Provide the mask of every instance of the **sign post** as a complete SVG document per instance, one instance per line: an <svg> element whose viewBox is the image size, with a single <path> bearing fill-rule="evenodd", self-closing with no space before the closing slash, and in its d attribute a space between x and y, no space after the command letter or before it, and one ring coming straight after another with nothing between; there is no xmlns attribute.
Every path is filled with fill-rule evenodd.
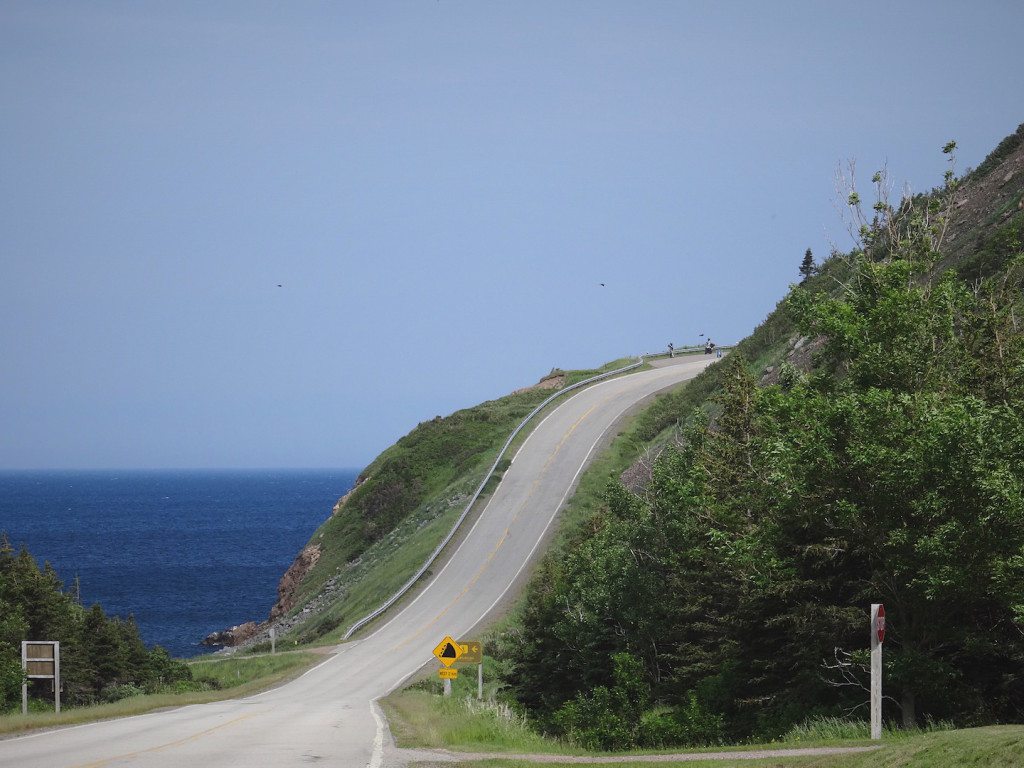
<svg viewBox="0 0 1024 768"><path fill-rule="evenodd" d="M482 645L479 641L471 640L459 640L464 654L459 658L460 663L478 664L478 687L478 700L482 700L483 696L483 677L482 660L483 652Z"/></svg>
<svg viewBox="0 0 1024 768"><path fill-rule="evenodd" d="M451 696L451 680L456 679L458 674L457 670L451 668L453 664L461 658L465 652L462 645L456 642L449 634L432 650L435 657L444 665L444 669L439 670L439 675L444 681L444 696Z"/></svg>
<svg viewBox="0 0 1024 768"><path fill-rule="evenodd" d="M871 721L871 740L880 740L882 736L882 645L884 641L885 629L885 610L883 604L871 604L871 624L870 629L871 651L870 715Z"/></svg>
<svg viewBox="0 0 1024 768"><path fill-rule="evenodd" d="M53 681L55 709L58 714L61 710L60 649L60 641L22 641L22 668L26 678L22 686L22 713L27 715L28 707L28 679L49 679Z"/></svg>

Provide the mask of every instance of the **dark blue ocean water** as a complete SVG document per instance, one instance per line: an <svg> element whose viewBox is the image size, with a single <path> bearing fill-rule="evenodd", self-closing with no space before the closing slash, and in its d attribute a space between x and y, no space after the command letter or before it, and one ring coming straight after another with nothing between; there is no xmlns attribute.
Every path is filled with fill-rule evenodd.
<svg viewBox="0 0 1024 768"><path fill-rule="evenodd" d="M337 499L353 486L357 470L173 471L0 472L0 530L7 532L15 548L24 543L39 561L49 561L69 587L79 575L83 605L99 602L109 615L134 615L146 644L160 644L176 656L190 656L208 650L198 644L206 634L243 621L264 619L276 598L277 581L318 526L328 518Z"/></svg>

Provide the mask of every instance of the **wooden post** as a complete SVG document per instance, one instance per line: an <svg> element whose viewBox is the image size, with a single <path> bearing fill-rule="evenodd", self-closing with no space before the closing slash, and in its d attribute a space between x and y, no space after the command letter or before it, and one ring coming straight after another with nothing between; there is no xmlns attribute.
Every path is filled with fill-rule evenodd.
<svg viewBox="0 0 1024 768"><path fill-rule="evenodd" d="M269 633L271 644L271 653L273 656L276 652L276 628L271 626Z"/></svg>
<svg viewBox="0 0 1024 768"><path fill-rule="evenodd" d="M448 697L451 696L452 686L450 679L444 679L444 696Z"/></svg>
<svg viewBox="0 0 1024 768"><path fill-rule="evenodd" d="M877 629L880 604L871 604L870 632L871 666L870 704L871 739L879 741L882 737L882 643L879 639Z"/></svg>
<svg viewBox="0 0 1024 768"><path fill-rule="evenodd" d="M55 710L58 715L61 710L61 687L60 664L60 641L54 643L54 680Z"/></svg>
<svg viewBox="0 0 1024 768"><path fill-rule="evenodd" d="M27 715L28 706L27 683L27 678L23 678L22 691L22 714ZM22 641L22 667L23 673L27 668L27 641Z"/></svg>
<svg viewBox="0 0 1024 768"><path fill-rule="evenodd" d="M482 701L483 697L483 667L482 662L478 666L478 700Z"/></svg>

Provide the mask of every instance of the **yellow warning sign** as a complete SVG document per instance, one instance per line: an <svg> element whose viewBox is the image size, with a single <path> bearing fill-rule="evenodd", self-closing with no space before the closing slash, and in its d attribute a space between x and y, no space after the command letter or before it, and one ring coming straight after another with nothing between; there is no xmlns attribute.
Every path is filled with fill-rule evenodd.
<svg viewBox="0 0 1024 768"><path fill-rule="evenodd" d="M458 675L458 670L455 668L449 668L445 667L438 670L439 677L442 679L452 680L457 679Z"/></svg>
<svg viewBox="0 0 1024 768"><path fill-rule="evenodd" d="M433 654L448 668L462 657L464 648L449 636L446 636L433 651Z"/></svg>

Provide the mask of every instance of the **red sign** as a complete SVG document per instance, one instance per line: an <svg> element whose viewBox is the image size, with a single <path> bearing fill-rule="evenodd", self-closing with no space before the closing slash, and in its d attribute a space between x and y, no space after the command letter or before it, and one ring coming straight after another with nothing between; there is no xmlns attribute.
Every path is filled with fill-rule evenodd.
<svg viewBox="0 0 1024 768"><path fill-rule="evenodd" d="M876 621L876 630L879 644L884 642L885 629L886 625L884 605L879 604Z"/></svg>

